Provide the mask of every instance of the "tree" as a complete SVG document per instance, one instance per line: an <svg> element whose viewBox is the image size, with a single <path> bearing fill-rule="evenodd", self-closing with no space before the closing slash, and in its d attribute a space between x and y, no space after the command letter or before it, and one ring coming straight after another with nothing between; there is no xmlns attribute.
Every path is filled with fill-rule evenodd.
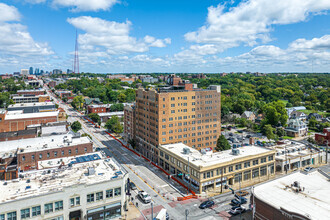
<svg viewBox="0 0 330 220"><path fill-rule="evenodd" d="M81 123L78 121L76 121L71 124L71 129L75 132L79 131L81 128Z"/></svg>
<svg viewBox="0 0 330 220"><path fill-rule="evenodd" d="M82 103L84 103L84 100L82 96L78 96L74 97L72 102L72 106L77 109L80 108Z"/></svg>
<svg viewBox="0 0 330 220"><path fill-rule="evenodd" d="M121 104L122 103L126 102L126 95L124 93L120 93L118 96L118 100Z"/></svg>
<svg viewBox="0 0 330 220"><path fill-rule="evenodd" d="M105 126L107 129L112 131L116 133L122 133L123 131L123 127L120 123L120 121L118 117L119 116L113 116L106 122Z"/></svg>
<svg viewBox="0 0 330 220"><path fill-rule="evenodd" d="M269 124L273 126L278 126L276 125L281 124L283 127L286 123L288 118L287 112L285 108L285 104L281 101L275 101L277 102L272 102L267 104L263 107L263 111L265 114L265 120L264 124Z"/></svg>
<svg viewBox="0 0 330 220"><path fill-rule="evenodd" d="M133 139L129 139L128 142L132 147L134 149L136 149L136 145L137 145L135 138L131 138Z"/></svg>
<svg viewBox="0 0 330 220"><path fill-rule="evenodd" d="M90 113L89 115L88 113L88 117L94 122L100 124L101 122L100 116L98 114L94 113Z"/></svg>
<svg viewBox="0 0 330 220"><path fill-rule="evenodd" d="M310 118L308 122L308 126L310 129L314 129L315 130L318 124L318 122L314 116Z"/></svg>
<svg viewBox="0 0 330 220"><path fill-rule="evenodd" d="M275 134L274 136L275 129L276 128L274 128L269 124L268 124L264 126L264 134L267 136L268 140L273 139L275 139Z"/></svg>
<svg viewBox="0 0 330 220"><path fill-rule="evenodd" d="M278 128L276 131L277 136L280 137L287 135L286 134L285 130L282 128Z"/></svg>
<svg viewBox="0 0 330 220"><path fill-rule="evenodd" d="M225 137L224 135L220 135L217 141L217 144L215 150L219 151L223 151L226 150L231 149L231 146L228 141Z"/></svg>

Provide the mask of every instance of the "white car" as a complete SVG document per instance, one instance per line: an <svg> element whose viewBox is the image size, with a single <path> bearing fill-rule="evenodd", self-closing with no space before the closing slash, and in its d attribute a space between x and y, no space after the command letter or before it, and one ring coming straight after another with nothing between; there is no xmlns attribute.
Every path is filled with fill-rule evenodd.
<svg viewBox="0 0 330 220"><path fill-rule="evenodd" d="M143 191L139 191L138 196L140 197L142 201L146 203L150 203L151 202L151 198L149 194Z"/></svg>
<svg viewBox="0 0 330 220"><path fill-rule="evenodd" d="M235 215L242 213L246 211L246 207L245 209L243 206L235 206L231 208L229 212L230 214Z"/></svg>

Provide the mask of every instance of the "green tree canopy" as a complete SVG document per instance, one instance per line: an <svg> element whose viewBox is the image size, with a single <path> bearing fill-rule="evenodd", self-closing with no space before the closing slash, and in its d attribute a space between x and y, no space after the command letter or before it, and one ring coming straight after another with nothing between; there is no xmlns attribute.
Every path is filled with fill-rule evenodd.
<svg viewBox="0 0 330 220"><path fill-rule="evenodd" d="M231 149L231 146L228 141L225 137L224 135L220 135L217 141L217 144L215 150L219 151L223 151L226 150Z"/></svg>
<svg viewBox="0 0 330 220"><path fill-rule="evenodd" d="M106 122L105 126L107 129L119 134L123 132L123 127L120 123L120 121L118 117L119 116L113 116Z"/></svg>
<svg viewBox="0 0 330 220"><path fill-rule="evenodd" d="M75 132L79 131L81 128L82 127L80 122L78 121L74 121L71 125L71 129Z"/></svg>
<svg viewBox="0 0 330 220"><path fill-rule="evenodd" d="M100 124L101 122L100 116L98 114L94 113L90 113L89 115L88 113L88 117L94 122Z"/></svg>

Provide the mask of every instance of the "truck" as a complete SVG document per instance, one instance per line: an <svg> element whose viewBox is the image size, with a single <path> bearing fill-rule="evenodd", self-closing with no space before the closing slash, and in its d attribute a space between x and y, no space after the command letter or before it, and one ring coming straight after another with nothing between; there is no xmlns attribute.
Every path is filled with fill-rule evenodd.
<svg viewBox="0 0 330 220"><path fill-rule="evenodd" d="M166 209L162 208L164 209L160 209L162 210L157 214L156 218L153 219L156 220L169 220L169 216Z"/></svg>
<svg viewBox="0 0 330 220"><path fill-rule="evenodd" d="M150 203L151 202L151 198L149 194L143 191L139 191L138 194L138 195L142 201L146 203Z"/></svg>

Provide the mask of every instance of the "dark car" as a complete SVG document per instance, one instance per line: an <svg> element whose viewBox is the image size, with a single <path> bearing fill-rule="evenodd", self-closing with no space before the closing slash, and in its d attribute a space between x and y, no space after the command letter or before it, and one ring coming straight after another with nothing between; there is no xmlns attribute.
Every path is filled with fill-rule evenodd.
<svg viewBox="0 0 330 220"><path fill-rule="evenodd" d="M130 188L132 190L133 190L137 189L136 185L132 182L129 182Z"/></svg>
<svg viewBox="0 0 330 220"><path fill-rule="evenodd" d="M229 133L229 136L233 136L233 133Z"/></svg>
<svg viewBox="0 0 330 220"><path fill-rule="evenodd" d="M213 206L214 206L215 202L214 204L214 201L210 200L206 201L205 201L200 204L199 208L202 209L209 208Z"/></svg>
<svg viewBox="0 0 330 220"><path fill-rule="evenodd" d="M250 135L246 135L246 138L250 138L252 136Z"/></svg>
<svg viewBox="0 0 330 220"><path fill-rule="evenodd" d="M239 205L243 204L247 203L247 199L243 197L241 197L231 200L231 205L236 206L241 206Z"/></svg>

